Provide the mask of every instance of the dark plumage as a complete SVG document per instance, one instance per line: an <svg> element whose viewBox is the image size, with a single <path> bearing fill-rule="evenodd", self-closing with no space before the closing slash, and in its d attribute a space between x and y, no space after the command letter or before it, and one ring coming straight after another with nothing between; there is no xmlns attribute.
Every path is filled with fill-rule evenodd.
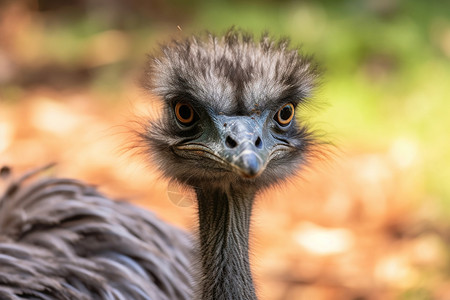
<svg viewBox="0 0 450 300"><path fill-rule="evenodd" d="M99 193L92 187L73 179L41 179L25 186L24 182L28 175L10 185L0 201L0 299L191 299L191 270L192 244L190 237L184 232L162 221L150 213L126 203L112 201Z"/></svg>
<svg viewBox="0 0 450 300"><path fill-rule="evenodd" d="M295 174L311 152L316 142L305 125L294 117L294 109L307 101L317 79L317 68L308 57L303 56L285 40L275 41L266 35L256 42L250 35L231 29L223 38L209 34L172 42L162 47L159 55L149 57L143 86L160 97L164 106L162 117L147 124L139 135L150 156L165 176L192 187L197 195L199 225L197 242L192 243L186 233L162 222L153 215L127 204L109 200L90 187L77 181L64 179L48 179L23 186L22 179L10 186L1 200L0 206L0 298L69 299L257 299L248 261L250 219L255 195L261 190Z"/></svg>

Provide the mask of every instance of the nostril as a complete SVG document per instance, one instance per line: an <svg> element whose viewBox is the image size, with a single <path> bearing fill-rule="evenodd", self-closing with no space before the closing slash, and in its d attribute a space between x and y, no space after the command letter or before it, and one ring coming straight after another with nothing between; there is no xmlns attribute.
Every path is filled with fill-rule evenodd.
<svg viewBox="0 0 450 300"><path fill-rule="evenodd" d="M237 142L232 138L229 136L227 137L225 142L227 147L231 148L235 148L237 146Z"/></svg>
<svg viewBox="0 0 450 300"><path fill-rule="evenodd" d="M262 146L262 141L260 137L258 137L255 142L255 146L258 148L261 148Z"/></svg>

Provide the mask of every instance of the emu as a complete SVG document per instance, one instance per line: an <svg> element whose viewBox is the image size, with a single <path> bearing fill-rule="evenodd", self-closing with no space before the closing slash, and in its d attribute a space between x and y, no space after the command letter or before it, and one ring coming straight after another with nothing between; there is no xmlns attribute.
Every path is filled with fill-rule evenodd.
<svg viewBox="0 0 450 300"><path fill-rule="evenodd" d="M189 234L162 221L153 214L126 203L110 200L88 185L72 179L48 178L29 181L38 171L29 173L11 183L0 199L0 299L161 299L246 300L257 299L249 263L249 234L254 197L261 191L295 175L308 159L318 143L310 129L295 116L296 109L308 102L318 79L317 66L310 57L303 55L286 40L276 40L264 33L258 41L247 33L232 29L222 36L206 34L173 41L161 47L160 53L149 57L143 81L144 88L158 96L164 106L161 118L149 121L139 136L152 161L156 163L164 176L190 187L195 191L198 210L198 237L192 238Z"/></svg>

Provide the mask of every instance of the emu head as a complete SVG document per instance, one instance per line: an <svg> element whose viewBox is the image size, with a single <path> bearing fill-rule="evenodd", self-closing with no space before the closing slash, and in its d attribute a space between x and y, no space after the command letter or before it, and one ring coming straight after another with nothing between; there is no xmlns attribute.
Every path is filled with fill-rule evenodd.
<svg viewBox="0 0 450 300"><path fill-rule="evenodd" d="M308 129L295 116L295 109L308 100L317 78L317 68L310 58L300 55L297 49L291 49L287 40L276 41L264 34L258 42L251 36L239 31L231 30L222 37L209 34L204 37L193 37L163 46L160 55L149 58L143 85L162 99L164 106L163 117L149 124L143 136L151 148L153 157L165 175L192 186L243 184L257 189L268 186L295 173L314 142Z"/></svg>

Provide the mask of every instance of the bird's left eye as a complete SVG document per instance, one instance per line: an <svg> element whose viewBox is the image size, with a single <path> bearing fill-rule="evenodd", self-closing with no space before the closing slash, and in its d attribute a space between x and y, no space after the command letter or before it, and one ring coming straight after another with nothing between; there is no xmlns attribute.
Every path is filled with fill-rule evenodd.
<svg viewBox="0 0 450 300"><path fill-rule="evenodd" d="M284 127L285 126L290 125L288 124L292 121L294 114L294 107L292 103L287 103L289 104L286 104L278 110L278 111L274 117L274 119L279 125Z"/></svg>
<svg viewBox="0 0 450 300"><path fill-rule="evenodd" d="M195 112L193 108L189 103L183 102L177 102L174 108L175 114L175 115L177 119L181 124L185 126L189 126L193 124L196 120L196 116Z"/></svg>

